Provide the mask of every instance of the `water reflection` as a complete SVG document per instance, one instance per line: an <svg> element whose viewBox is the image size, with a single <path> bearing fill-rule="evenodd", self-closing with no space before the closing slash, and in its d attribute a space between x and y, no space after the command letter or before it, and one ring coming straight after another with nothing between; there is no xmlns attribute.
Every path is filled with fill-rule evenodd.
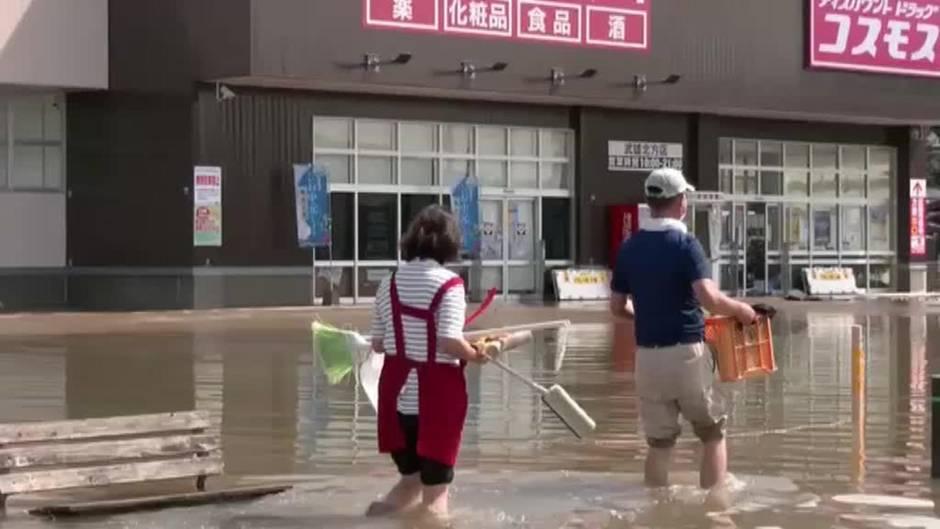
<svg viewBox="0 0 940 529"><path fill-rule="evenodd" d="M251 480L274 476L309 483L318 476L362 479L378 494L393 468L375 451L375 416L367 400L349 383L330 386L314 366L306 324L273 330L232 321L208 329L181 326L177 332L100 334L20 337L0 336L0 419L4 422L130 414L197 408L210 410L220 425L227 473ZM731 470L738 475L773 477L793 484L793 495L812 494L822 498L850 491L932 498L938 494L929 481L927 377L940 359L940 318L915 306L901 315L875 310L819 310L808 304L783 311L774 324L778 372L771 377L720 387L730 411ZM541 332L535 343L509 357L513 366L542 383L563 385L598 422L597 439L579 444L531 391L497 368L468 369L470 408L461 468L472 486L462 490L465 502L484 502L485 491L507 495L503 479L487 478L495 472L512 472L515 479L531 477L530 486L519 488L517 502L537 509L542 503L609 516L599 527L652 527L777 525L787 527L828 527L847 506L824 512L790 503L746 511L711 518L686 502L651 503L633 479L641 473L644 448L634 389L632 347L613 347L614 338L625 331L609 326L600 311L594 324L575 325L569 332L564 357L560 356L557 335ZM851 326L862 325L868 357L865 424L852 422ZM597 499L549 485L545 473L574 470L588 476L578 487L596 489ZM681 441L676 458L677 475L695 471L697 443L689 435ZM327 510L333 505L301 492L302 499L271 501L258 516L279 515L291 501L318 502ZM624 516L611 518L609 504L621 488L632 490ZM370 493L347 492L357 505L371 499ZM478 526L512 525L492 519ZM343 494L331 484L329 495Z"/></svg>

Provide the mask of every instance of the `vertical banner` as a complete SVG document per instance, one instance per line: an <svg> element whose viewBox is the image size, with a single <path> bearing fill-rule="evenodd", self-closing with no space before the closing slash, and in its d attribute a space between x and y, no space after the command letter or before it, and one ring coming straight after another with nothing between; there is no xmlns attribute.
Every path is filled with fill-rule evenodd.
<svg viewBox="0 0 940 529"><path fill-rule="evenodd" d="M912 257L922 257L926 256L926 195L927 180L923 179L910 179L910 186L910 253Z"/></svg>
<svg viewBox="0 0 940 529"><path fill-rule="evenodd" d="M204 166L195 166L194 171L194 209L193 244L197 247L220 247L222 243L222 171L220 167Z"/></svg>
<svg viewBox="0 0 940 529"><path fill-rule="evenodd" d="M451 202L453 210L457 217L461 229L462 239L462 250L470 257L478 257L480 250L480 219L479 186L477 180L468 174L462 178L451 190Z"/></svg>
<svg viewBox="0 0 940 529"><path fill-rule="evenodd" d="M305 248L325 247L331 245L331 217L328 175L322 166L311 164L294 164L294 171L297 229L297 236L300 247Z"/></svg>

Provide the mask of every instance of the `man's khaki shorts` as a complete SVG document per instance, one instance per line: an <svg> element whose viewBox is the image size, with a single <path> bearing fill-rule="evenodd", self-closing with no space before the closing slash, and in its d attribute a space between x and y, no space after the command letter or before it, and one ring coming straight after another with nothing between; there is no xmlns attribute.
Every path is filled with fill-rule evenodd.
<svg viewBox="0 0 940 529"><path fill-rule="evenodd" d="M716 441L724 437L725 416L721 405L714 400L713 385L715 379L714 362L710 351L703 343L657 348L638 348L636 366L636 383L640 404L640 417L650 446L664 448L672 447L681 433L679 421L680 413L692 426L696 436L704 442Z"/></svg>

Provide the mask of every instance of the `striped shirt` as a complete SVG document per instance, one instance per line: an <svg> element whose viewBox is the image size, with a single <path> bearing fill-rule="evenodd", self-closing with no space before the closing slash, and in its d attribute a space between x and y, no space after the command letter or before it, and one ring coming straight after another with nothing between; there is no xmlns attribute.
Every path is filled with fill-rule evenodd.
<svg viewBox="0 0 940 529"><path fill-rule="evenodd" d="M402 264L396 274L396 285L401 303L416 308L428 308L439 289L448 281L459 276L431 260L417 260ZM450 289L443 297L436 315L437 333L440 338L458 339L463 337L466 307L465 290L462 285ZM380 285L373 310L372 335L373 340L382 340L387 355L397 355L391 306L389 275ZM402 319L407 358L426 363L428 354L427 325L423 320L403 315ZM417 374L413 369L399 395L398 412L415 416L418 412L418 383ZM437 349L437 363L459 364L459 360L444 353Z"/></svg>

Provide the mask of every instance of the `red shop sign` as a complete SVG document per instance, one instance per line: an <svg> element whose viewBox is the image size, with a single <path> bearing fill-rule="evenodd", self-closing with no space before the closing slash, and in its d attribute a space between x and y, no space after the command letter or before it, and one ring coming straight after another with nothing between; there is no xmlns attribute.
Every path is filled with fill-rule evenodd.
<svg viewBox="0 0 940 529"><path fill-rule="evenodd" d="M498 38L521 41L548 42L571 45L644 50L649 49L650 0L364 0L364 23L366 27L387 28L477 37Z"/></svg>
<svg viewBox="0 0 940 529"><path fill-rule="evenodd" d="M910 240L911 249L910 250L911 256L926 256L926 213L925 209L926 203L926 190L927 184L925 179L910 179L910 225L911 229Z"/></svg>
<svg viewBox="0 0 940 529"><path fill-rule="evenodd" d="M905 75L940 77L940 0L810 0L810 65L814 67Z"/></svg>

